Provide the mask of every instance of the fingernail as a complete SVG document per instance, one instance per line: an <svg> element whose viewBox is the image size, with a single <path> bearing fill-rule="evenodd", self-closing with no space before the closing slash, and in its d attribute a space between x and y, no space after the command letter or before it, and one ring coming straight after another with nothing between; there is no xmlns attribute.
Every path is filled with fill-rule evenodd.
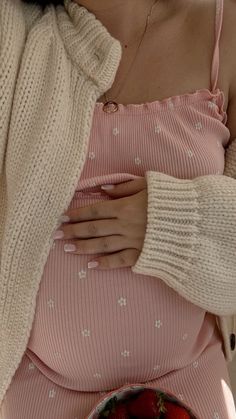
<svg viewBox="0 0 236 419"><path fill-rule="evenodd" d="M107 185L103 185L102 184L101 189L108 190L115 188L114 187L114 185L109 184Z"/></svg>
<svg viewBox="0 0 236 419"><path fill-rule="evenodd" d="M64 215L63 216L62 215L60 219L61 223L62 223L70 221L70 218L68 216Z"/></svg>
<svg viewBox="0 0 236 419"><path fill-rule="evenodd" d="M97 267L99 263L96 261L90 261L88 264L88 268L92 268Z"/></svg>
<svg viewBox="0 0 236 419"><path fill-rule="evenodd" d="M64 247L64 251L67 252L72 252L76 250L76 246L72 244L65 244Z"/></svg>
<svg viewBox="0 0 236 419"><path fill-rule="evenodd" d="M60 239L64 237L64 232L61 230L57 230L53 235L53 239L55 240L56 239Z"/></svg>

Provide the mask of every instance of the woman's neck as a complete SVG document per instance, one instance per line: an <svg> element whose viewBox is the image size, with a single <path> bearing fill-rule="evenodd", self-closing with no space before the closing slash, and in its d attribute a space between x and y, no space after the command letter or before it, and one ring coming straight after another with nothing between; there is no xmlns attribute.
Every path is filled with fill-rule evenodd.
<svg viewBox="0 0 236 419"><path fill-rule="evenodd" d="M106 27L108 31L114 38L119 40L123 44L128 43L140 38L145 28L147 17L152 7L152 12L149 21L149 29L155 22L155 24L159 22L167 15L168 7L170 0L142 0L144 1L130 0L73 0L76 3L82 6L95 15L98 20Z"/></svg>

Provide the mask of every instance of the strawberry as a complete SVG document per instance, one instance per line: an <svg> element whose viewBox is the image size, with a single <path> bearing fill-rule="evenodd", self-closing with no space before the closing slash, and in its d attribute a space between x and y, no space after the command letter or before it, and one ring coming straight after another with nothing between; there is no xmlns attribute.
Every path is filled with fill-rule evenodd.
<svg viewBox="0 0 236 419"><path fill-rule="evenodd" d="M138 397L136 399L128 401L127 406L127 408L129 415L134 416L138 419L154 419L159 418L159 412L157 395L155 391L149 389L145 389L142 393L140 393Z"/></svg>
<svg viewBox="0 0 236 419"><path fill-rule="evenodd" d="M115 409L111 412L109 414L107 418L110 419L129 419L129 416L127 411L125 405L121 404L119 405L117 405Z"/></svg>
<svg viewBox="0 0 236 419"><path fill-rule="evenodd" d="M165 413L165 419L191 419L190 415L189 414L186 410L186 409L175 404L167 401L165 401L165 407L167 410Z"/></svg>

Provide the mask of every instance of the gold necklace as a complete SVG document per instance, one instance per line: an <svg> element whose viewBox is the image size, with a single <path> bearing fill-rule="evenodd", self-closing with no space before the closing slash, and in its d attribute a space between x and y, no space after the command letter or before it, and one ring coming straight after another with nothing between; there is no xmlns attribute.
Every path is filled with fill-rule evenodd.
<svg viewBox="0 0 236 419"><path fill-rule="evenodd" d="M111 113L116 112L119 108L119 106L117 102L108 100L108 99L105 93L104 92L104 96L106 100L106 101L103 106L103 111L107 113ZM159 0L155 0L151 7L151 8L147 17L146 22L144 33L139 44L136 54L131 65L127 74L126 75L125 80L127 79L127 75L128 75L131 69L136 58L141 44L143 40L145 34L147 30L150 17L152 13L152 10L154 6ZM118 93L115 98L117 97L121 90L121 88L118 92Z"/></svg>

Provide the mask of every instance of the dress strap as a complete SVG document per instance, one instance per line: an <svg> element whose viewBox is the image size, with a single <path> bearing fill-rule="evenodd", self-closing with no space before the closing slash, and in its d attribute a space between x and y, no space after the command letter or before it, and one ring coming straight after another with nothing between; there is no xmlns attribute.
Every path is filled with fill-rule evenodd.
<svg viewBox="0 0 236 419"><path fill-rule="evenodd" d="M216 88L218 80L219 70L219 42L221 34L223 20L223 16L224 0L216 0L216 5L215 26L215 45L212 64L211 76L211 80L213 92L217 89Z"/></svg>

